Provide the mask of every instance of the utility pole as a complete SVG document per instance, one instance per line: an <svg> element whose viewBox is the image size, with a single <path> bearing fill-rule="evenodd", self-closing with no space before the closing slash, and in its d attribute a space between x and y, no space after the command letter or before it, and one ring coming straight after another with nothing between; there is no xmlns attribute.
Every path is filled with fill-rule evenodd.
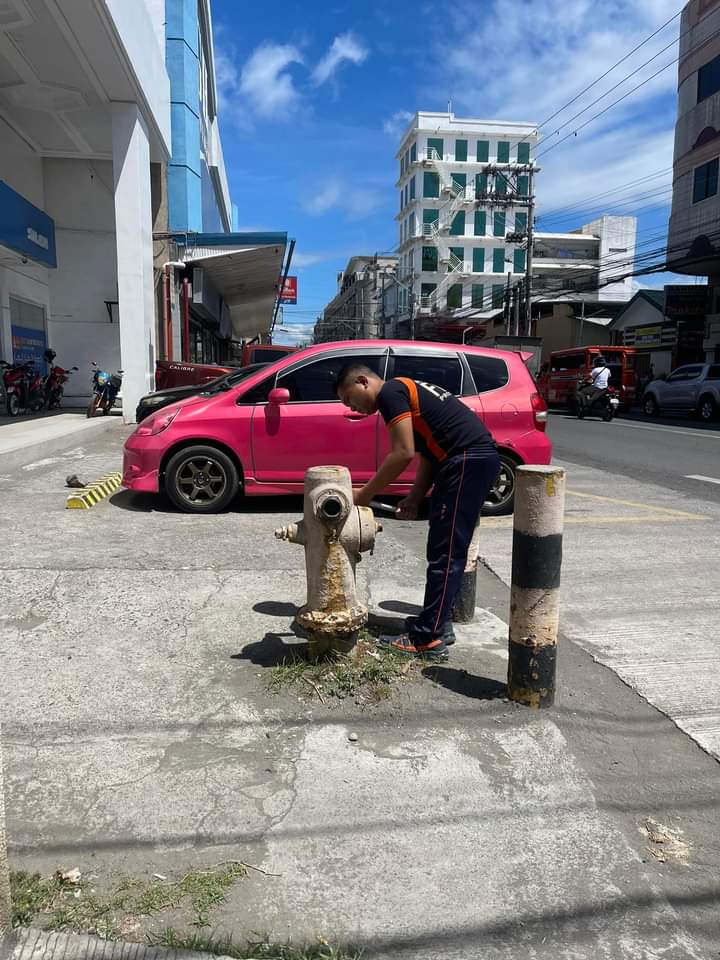
<svg viewBox="0 0 720 960"><path fill-rule="evenodd" d="M511 304L511 278L512 274L509 270L507 277L505 304L506 334L510 336L512 307Z"/></svg>
<svg viewBox="0 0 720 960"><path fill-rule="evenodd" d="M581 313L579 333L578 344L576 345L582 347L583 343L584 328L585 312L585 301L584 298L581 302Z"/></svg>
<svg viewBox="0 0 720 960"><path fill-rule="evenodd" d="M414 341L416 338L416 328L415 305L415 300L414 287L410 285L409 292L409 330L410 340Z"/></svg>
<svg viewBox="0 0 720 960"><path fill-rule="evenodd" d="M515 317L515 336L519 338L520 332L520 303L522 291L522 280L516 287L514 299Z"/></svg>
<svg viewBox="0 0 720 960"><path fill-rule="evenodd" d="M529 190L527 242L526 273L525 306L525 317L526 331L528 335L530 334L531 320L531 284L533 264L534 228L534 211L535 207L534 186L534 166L531 160L529 175Z"/></svg>

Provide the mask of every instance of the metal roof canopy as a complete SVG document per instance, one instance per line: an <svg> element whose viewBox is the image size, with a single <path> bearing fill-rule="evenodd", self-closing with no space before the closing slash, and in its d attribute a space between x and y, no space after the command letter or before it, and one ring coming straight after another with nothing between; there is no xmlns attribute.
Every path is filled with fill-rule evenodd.
<svg viewBox="0 0 720 960"><path fill-rule="evenodd" d="M215 289L227 305L230 313L233 340L251 339L258 335L270 332L287 242L287 233L265 234L213 234L189 236L179 235L176 240L184 249L180 255L188 267L203 267Z"/></svg>

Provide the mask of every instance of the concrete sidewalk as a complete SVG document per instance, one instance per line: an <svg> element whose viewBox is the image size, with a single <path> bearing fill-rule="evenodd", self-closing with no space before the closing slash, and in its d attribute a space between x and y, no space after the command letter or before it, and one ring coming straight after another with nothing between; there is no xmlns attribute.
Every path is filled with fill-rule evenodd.
<svg viewBox="0 0 720 960"><path fill-rule="evenodd" d="M474 626L461 628L449 664L426 669L377 707L346 700L310 701L304 691L268 692L268 675L293 641L291 617L304 596L303 549L273 540L272 530L299 515L300 501L249 502L220 517L190 517L173 512L160 500L121 493L88 512L65 512L62 486L68 462L18 472L0 487L19 529L7 531L0 575L0 618L8 828L13 866L47 873L74 865L101 878L179 876L234 858L261 868L235 884L213 916L213 928L243 941L253 930L283 940L358 944L369 958L493 960L709 960L720 948L717 929L720 767L671 723L578 647L568 642L563 649L557 709L539 714L505 703L507 589L488 572L481 583L483 607ZM374 604L387 613L405 615L419 599L424 567L417 544L422 526L388 521L373 558L364 559ZM85 461L102 473L118 469L118 444L104 437L90 445ZM676 840L664 854L649 834L649 821L664 825Z"/></svg>
<svg viewBox="0 0 720 960"><path fill-rule="evenodd" d="M101 435L114 430L121 434L123 426L122 421L115 416L87 419L84 411L72 411L32 417L0 418L0 470L6 475L14 469L68 450L74 446L87 443Z"/></svg>

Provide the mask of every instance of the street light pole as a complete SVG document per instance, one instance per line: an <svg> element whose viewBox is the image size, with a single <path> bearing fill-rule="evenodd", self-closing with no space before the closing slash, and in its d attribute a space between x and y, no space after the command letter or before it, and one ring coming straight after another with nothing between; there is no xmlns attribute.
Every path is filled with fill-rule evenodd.
<svg viewBox="0 0 720 960"><path fill-rule="evenodd" d="M534 189L534 166L531 161L529 175L529 186L528 223L527 228L528 244L526 262L525 316L526 332L529 335L531 331L531 283L533 264L534 215L535 204Z"/></svg>

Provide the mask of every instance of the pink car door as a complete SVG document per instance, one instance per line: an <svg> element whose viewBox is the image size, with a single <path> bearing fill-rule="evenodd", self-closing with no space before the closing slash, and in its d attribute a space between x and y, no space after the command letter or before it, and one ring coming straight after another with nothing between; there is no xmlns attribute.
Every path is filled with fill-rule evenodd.
<svg viewBox="0 0 720 960"><path fill-rule="evenodd" d="M456 352L452 350L439 350L435 347L425 348L413 345L406 347L392 347L387 377L404 377L436 385L458 396L480 415L482 415L482 406L479 398L472 388L470 395L462 395L469 392L464 387L470 388L470 377L466 372ZM390 448L388 432L383 426L379 442L380 462L386 456ZM414 461L396 482L405 485L413 482L416 465Z"/></svg>
<svg viewBox="0 0 720 960"><path fill-rule="evenodd" d="M275 483L302 483L307 467L326 464L347 465L355 482L364 482L375 472L377 464L377 441L379 418L377 414L369 416L353 413L336 398L334 384L340 369L350 362L363 363L383 375L387 352L385 348L373 350L335 352L310 358L289 367L278 375L276 386L290 391L290 402L282 405L258 404L255 408L252 421L252 444L255 479L260 482Z"/></svg>

